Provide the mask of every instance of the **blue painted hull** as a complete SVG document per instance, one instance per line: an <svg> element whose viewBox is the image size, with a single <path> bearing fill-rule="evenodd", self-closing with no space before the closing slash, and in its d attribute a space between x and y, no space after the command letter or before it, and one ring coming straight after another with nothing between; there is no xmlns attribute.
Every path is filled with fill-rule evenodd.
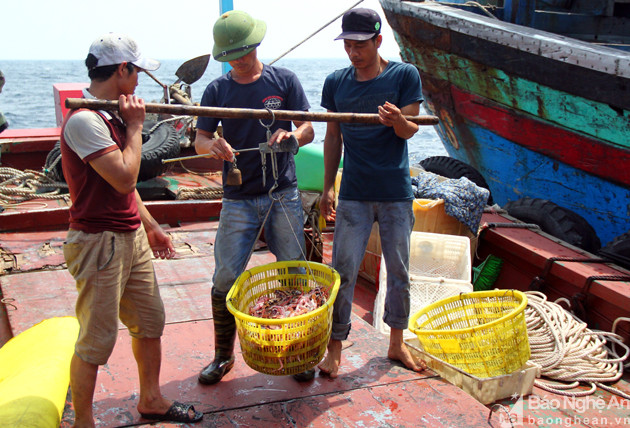
<svg viewBox="0 0 630 428"><path fill-rule="evenodd" d="M472 134L477 144L474 159L464 148L456 149L443 127L439 127L438 132L449 155L477 168L489 184L495 203L501 205L521 198L525 196L550 200L559 205L568 208L584 217L596 231L601 241L605 244L628 230L630 189L592 175L525 148L473 123L466 127L468 133Z"/></svg>

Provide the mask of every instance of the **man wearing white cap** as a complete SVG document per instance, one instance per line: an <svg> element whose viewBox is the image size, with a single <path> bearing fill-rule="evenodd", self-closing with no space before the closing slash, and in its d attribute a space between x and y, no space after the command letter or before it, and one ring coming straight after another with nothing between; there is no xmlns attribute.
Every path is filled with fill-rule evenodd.
<svg viewBox="0 0 630 428"><path fill-rule="evenodd" d="M110 33L92 42L86 62L91 83L83 97L119 101L119 114L81 109L70 112L62 128L61 145L63 173L68 183L72 205L70 209L70 227L64 247L64 255L69 271L75 279L78 292L76 312L80 330L71 364L70 382L76 427L94 427L92 404L99 366L106 363L115 345L119 319L128 328L139 373L140 395L137 408L142 417L151 420L167 420L183 422L197 422L204 416L189 405L167 400L161 394L159 383L161 360L161 338L165 321L164 310L150 257L171 258L175 251L170 239L145 208L136 189L142 150L142 131L145 114L144 101L133 94L138 83L138 73L144 70L156 70L160 64L141 55L135 42L127 36Z"/></svg>

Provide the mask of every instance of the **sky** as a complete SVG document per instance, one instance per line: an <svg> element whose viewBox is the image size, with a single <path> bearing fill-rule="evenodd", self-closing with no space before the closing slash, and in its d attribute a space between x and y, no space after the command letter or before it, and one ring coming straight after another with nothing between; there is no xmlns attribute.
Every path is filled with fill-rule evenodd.
<svg viewBox="0 0 630 428"><path fill-rule="evenodd" d="M2 7L3 22L0 26L0 38L3 42L0 51L0 60L30 59L35 60L84 60L92 41L101 35L110 32L126 33L137 41L144 55L160 60L192 58L212 51L212 27L220 14L219 0L107 0L103 1L83 0L17 0L4 3ZM272 60L285 53L360 0L233 0L234 9L244 10L255 18L264 20L267 24L267 33L258 51L258 58ZM288 54L285 58L346 58L342 42L333 40L341 31L341 17ZM366 7L376 10L383 20L381 55L389 59L399 59L398 48L378 0L364 0L356 7Z"/></svg>

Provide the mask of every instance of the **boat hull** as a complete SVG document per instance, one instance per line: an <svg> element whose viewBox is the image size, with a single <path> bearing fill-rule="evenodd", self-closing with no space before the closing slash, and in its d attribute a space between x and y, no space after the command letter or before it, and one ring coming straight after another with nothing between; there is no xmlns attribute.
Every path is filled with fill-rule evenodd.
<svg viewBox="0 0 630 428"><path fill-rule="evenodd" d="M400 46L403 60L416 64L421 73L427 110L441 118L438 132L449 155L471 165L481 173L488 183L494 199L500 205L526 196L550 200L581 215L593 226L603 244L630 230L630 171L626 166L630 160L630 143L627 137L630 121L630 55L610 48L594 48L589 44L520 26L432 2L416 3L380 0Z"/></svg>

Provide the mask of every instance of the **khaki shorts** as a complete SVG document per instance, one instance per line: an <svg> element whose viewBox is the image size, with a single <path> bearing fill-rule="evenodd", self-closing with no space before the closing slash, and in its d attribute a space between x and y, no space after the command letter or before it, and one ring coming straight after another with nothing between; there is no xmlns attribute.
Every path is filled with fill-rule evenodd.
<svg viewBox="0 0 630 428"><path fill-rule="evenodd" d="M157 338L162 336L165 322L164 306L160 296L151 259L152 254L143 226L132 232L113 232L87 233L70 229L63 247L64 255L69 271L75 279L78 292L78 298L76 304L76 313L80 326L79 336L75 346L75 352L82 360L95 365L102 365L106 363L114 348L118 331L118 319L128 328L131 336L137 338Z"/></svg>

